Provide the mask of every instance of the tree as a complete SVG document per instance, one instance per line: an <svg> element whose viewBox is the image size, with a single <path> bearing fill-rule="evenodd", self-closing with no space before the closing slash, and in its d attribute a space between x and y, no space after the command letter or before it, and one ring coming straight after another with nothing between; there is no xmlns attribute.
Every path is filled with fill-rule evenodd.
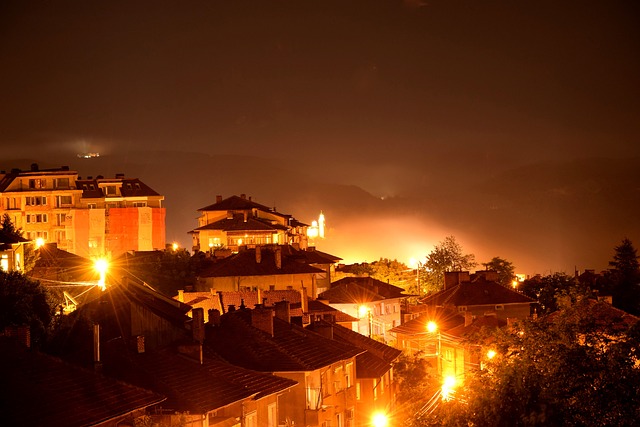
<svg viewBox="0 0 640 427"><path fill-rule="evenodd" d="M32 280L18 272L8 272L0 271L0 327L30 325L32 342L37 345L43 342L51 322L53 314L53 309L50 303L48 291L38 282Z"/></svg>
<svg viewBox="0 0 640 427"><path fill-rule="evenodd" d="M585 286L578 283L575 278L564 273L557 272L550 275L544 276L535 276L522 282L520 289L524 294L538 301L539 314L547 314L556 311L560 307L562 299L569 298L570 301L576 301L575 295L582 295L590 292Z"/></svg>
<svg viewBox="0 0 640 427"><path fill-rule="evenodd" d="M608 304L583 298L571 306L547 318L522 322L512 330L500 330L491 334L493 348L498 355L483 362L484 369L468 374L465 386L460 389L457 403L450 405L444 401L433 418L440 421L423 425L557 426L634 426L640 414L640 396L636 392L640 377L637 361L640 356L640 322L626 318Z"/></svg>
<svg viewBox="0 0 640 427"><path fill-rule="evenodd" d="M506 286L510 285L512 281L516 278L515 273L515 269L514 265L510 262L506 260L499 257L493 257L490 261L482 264L487 270L497 271L498 275L498 283Z"/></svg>
<svg viewBox="0 0 640 427"><path fill-rule="evenodd" d="M612 268L607 276L610 283L610 287L613 298L613 305L632 314L640 314L640 266L636 249L628 238L624 238L622 243L614 248L615 253L613 259L609 264Z"/></svg>
<svg viewBox="0 0 640 427"><path fill-rule="evenodd" d="M381 281L386 282L399 287L406 288L407 286L407 282L409 278L413 279L413 274L409 268L403 263L396 260L397 259L392 260L385 258L380 258L379 260L371 263L370 265L371 277Z"/></svg>
<svg viewBox="0 0 640 427"><path fill-rule="evenodd" d="M444 278L445 272L454 271L466 271L476 266L475 257L473 254L464 254L462 247L456 240L454 236L448 236L444 240L434 247L431 253L427 255L425 263L421 267L419 279L422 289L426 294L436 292L444 288Z"/></svg>
<svg viewBox="0 0 640 427"><path fill-rule="evenodd" d="M433 393L433 388L436 382L434 377L429 373L431 368L430 362L419 353L412 355L403 352L394 365L394 376L397 380L399 384L397 398L398 408L395 418L409 420L419 411L426 401Z"/></svg>
<svg viewBox="0 0 640 427"><path fill-rule="evenodd" d="M21 229L16 229L9 215L5 213L0 224L0 235L4 236L11 239L23 239L23 233ZM39 253L35 249L33 243L28 243L24 245L24 254L23 269L26 274L33 269L39 257Z"/></svg>

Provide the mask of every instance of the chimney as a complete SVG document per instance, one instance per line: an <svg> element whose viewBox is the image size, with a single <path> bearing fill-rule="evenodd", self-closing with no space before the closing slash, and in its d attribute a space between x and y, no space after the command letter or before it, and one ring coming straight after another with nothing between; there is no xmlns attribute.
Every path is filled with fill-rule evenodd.
<svg viewBox="0 0 640 427"><path fill-rule="evenodd" d="M470 280L470 275L468 271L454 271L450 272L445 272L445 290L458 285L462 283L462 282L466 282Z"/></svg>
<svg viewBox="0 0 640 427"><path fill-rule="evenodd" d="M285 321L289 324L291 320L290 315L290 305L288 301L284 300L283 301L279 301L274 304L275 310L275 317L276 317Z"/></svg>
<svg viewBox="0 0 640 427"><path fill-rule="evenodd" d="M333 339L333 327L330 323L320 322L316 322L313 327L315 332L328 339L334 340Z"/></svg>
<svg viewBox="0 0 640 427"><path fill-rule="evenodd" d="M221 315L219 310L217 309L209 309L208 312L209 320L209 324L215 326L219 326L220 324Z"/></svg>
<svg viewBox="0 0 640 427"><path fill-rule="evenodd" d="M200 307L201 308L192 308L192 332L193 340L198 342L202 344L204 340L204 309Z"/></svg>
<svg viewBox="0 0 640 427"><path fill-rule="evenodd" d="M178 290L178 301L180 302L184 302L184 290Z"/></svg>
<svg viewBox="0 0 640 427"><path fill-rule="evenodd" d="M473 315L471 312L467 311L465 311L464 316L465 321L464 326L466 327L472 324L473 322Z"/></svg>
<svg viewBox="0 0 640 427"><path fill-rule="evenodd" d="M308 313L309 309L308 308L308 300L306 287L302 286L300 290L301 298L301 307L303 314Z"/></svg>
<svg viewBox="0 0 640 427"><path fill-rule="evenodd" d="M245 195L244 193L240 195L241 199L246 200L246 193Z"/></svg>
<svg viewBox="0 0 640 427"><path fill-rule="evenodd" d="M218 203L222 202L222 195L216 195L216 203Z"/></svg>
<svg viewBox="0 0 640 427"><path fill-rule="evenodd" d="M260 246L256 246L255 249L255 253L256 263L259 264L261 263L261 250ZM259 302L260 298L258 295L258 300Z"/></svg>
<svg viewBox="0 0 640 427"><path fill-rule="evenodd" d="M276 268L279 269L283 268L282 267L282 256L281 249L279 246L274 250Z"/></svg>
<svg viewBox="0 0 640 427"><path fill-rule="evenodd" d="M125 175L124 173L116 173L115 176L116 179L124 179Z"/></svg>
<svg viewBox="0 0 640 427"><path fill-rule="evenodd" d="M144 335L140 335L136 336L136 343L137 353L144 353L145 351L145 339Z"/></svg>
<svg viewBox="0 0 640 427"><path fill-rule="evenodd" d="M267 333L271 336L274 337L273 320L273 312L270 308L258 307L251 311L251 325L256 328L262 331Z"/></svg>
<svg viewBox="0 0 640 427"><path fill-rule="evenodd" d="M32 163L31 166L31 171L38 171L39 169L39 167L37 163Z"/></svg>

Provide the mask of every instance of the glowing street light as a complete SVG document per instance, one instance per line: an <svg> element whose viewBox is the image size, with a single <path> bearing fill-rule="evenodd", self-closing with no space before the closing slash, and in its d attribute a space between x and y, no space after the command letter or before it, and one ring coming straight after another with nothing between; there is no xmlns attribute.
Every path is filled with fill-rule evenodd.
<svg viewBox="0 0 640 427"><path fill-rule="evenodd" d="M386 427L390 424L388 418L386 414L382 412L376 412L372 417L372 421L371 423L373 427Z"/></svg>
<svg viewBox="0 0 640 427"><path fill-rule="evenodd" d="M361 319L365 317L366 315L368 322L368 337L370 338L372 337L373 317L372 313L371 312L371 308L365 305L360 305L358 309L359 318Z"/></svg>
<svg viewBox="0 0 640 427"><path fill-rule="evenodd" d="M95 260L94 265L95 270L100 274L100 277L98 285L100 286L103 291L106 289L105 279L107 270L108 270L108 261L104 258L99 258Z"/></svg>
<svg viewBox="0 0 640 427"><path fill-rule="evenodd" d="M428 332L432 333L437 331L438 327L435 321L429 321L426 326Z"/></svg>
<svg viewBox="0 0 640 427"><path fill-rule="evenodd" d="M489 350L488 350L486 355L489 360L493 359L497 354L497 352L495 350L491 349Z"/></svg>
<svg viewBox="0 0 640 427"><path fill-rule="evenodd" d="M45 243L45 242L44 238L40 237L37 237L35 241L36 248L38 248L42 247Z"/></svg>
<svg viewBox="0 0 640 427"><path fill-rule="evenodd" d="M172 249L174 252L178 250L179 248L179 244L176 242L175 241L172 245Z"/></svg>
<svg viewBox="0 0 640 427"><path fill-rule="evenodd" d="M441 391L442 400L449 400L456 384L456 380L454 376L449 376L445 378L442 386Z"/></svg>

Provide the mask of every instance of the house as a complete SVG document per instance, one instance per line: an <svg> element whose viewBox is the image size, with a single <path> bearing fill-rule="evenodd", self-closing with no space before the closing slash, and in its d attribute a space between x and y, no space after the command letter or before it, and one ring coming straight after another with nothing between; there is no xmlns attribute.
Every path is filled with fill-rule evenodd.
<svg viewBox="0 0 640 427"><path fill-rule="evenodd" d="M358 319L352 326L353 330L369 337L377 337L385 341L389 340L388 331L401 323L401 307L404 300L410 296L403 293L405 289L368 277L346 277L332 283L330 288L318 295L319 299L327 301L329 305Z"/></svg>
<svg viewBox="0 0 640 427"><path fill-rule="evenodd" d="M24 268L25 246L29 241L18 236L11 236L4 233L0 233L0 270L7 272L16 271L23 271Z"/></svg>
<svg viewBox="0 0 640 427"><path fill-rule="evenodd" d="M255 247L244 249L235 254L217 261L200 272L196 290L201 291L212 289L223 291L235 291L259 289L264 290L296 290L307 289L311 298L317 298L317 276L325 274L325 271L305 263L306 258L296 253L305 251L291 251L288 245L256 245Z"/></svg>
<svg viewBox="0 0 640 427"><path fill-rule="evenodd" d="M498 318L506 321L508 318L523 319L531 316L532 305L537 301L511 288L497 283L497 273L490 271L479 271L472 275L467 272L445 272L445 288L441 291L423 298L420 302L426 306L447 308L455 310L461 313L469 312L474 317L481 317L487 314L495 313Z"/></svg>
<svg viewBox="0 0 640 427"><path fill-rule="evenodd" d="M105 427L110 426L133 427L135 419L145 413L145 409L163 402L166 398L160 394L119 381L96 372L73 365L62 360L30 349L12 338L0 337L0 365L4 367L0 380L0 387L4 390L0 405L3 425L20 426L60 426L77 427L94 426Z"/></svg>
<svg viewBox="0 0 640 427"><path fill-rule="evenodd" d="M352 345L365 351L356 356L356 407L354 425L359 426L369 425L372 414L381 413L390 414L394 412L396 400L397 384L393 374L393 368L394 364L402 352L401 351L334 323L322 320L311 323L307 328L339 342Z"/></svg>
<svg viewBox="0 0 640 427"><path fill-rule="evenodd" d="M306 294L306 289L298 290L281 290L263 291L258 289L254 291L217 291L211 290L207 292L187 292L180 290L174 298L189 305L194 308L200 308L204 309L205 322L209 321L208 315L211 310L216 310L220 313L226 313L230 308L242 307L252 309L259 305L273 307L277 302L286 301L290 303L290 313L292 321L299 325L306 325L314 320L327 319L339 324L351 326L356 319L318 300L310 300Z"/></svg>
<svg viewBox="0 0 640 427"><path fill-rule="evenodd" d="M92 325L92 333L87 333L86 321L76 321L63 347L57 351L66 359L85 366L94 366L106 375L165 396L166 400L147 409L146 414L154 422L163 425L186 423L195 427L264 425L277 426L279 396L295 385L295 381L233 366L216 357L203 357L202 345L204 334L204 315L202 309L194 309L193 319L186 315L191 307L156 292L147 285L132 279L125 278L115 283L111 283L96 298L81 305L75 314L75 319L89 319Z"/></svg>
<svg viewBox="0 0 640 427"><path fill-rule="evenodd" d="M430 361L432 372L441 380L448 378L458 381L462 381L467 371L479 368L480 358L478 347L468 344L467 338L483 328L495 329L507 326L507 321L499 318L493 313L483 316L474 318L471 312L460 312L452 308L444 307L429 307L422 315L390 330L396 337L397 348L413 354L419 353Z"/></svg>
<svg viewBox="0 0 640 427"><path fill-rule="evenodd" d="M275 209L255 202L245 194L224 199L218 194L215 203L199 209L198 227L191 231L194 251L212 252L218 249L226 248L232 252L238 252L242 246L253 247L257 245L294 245L301 249L306 249L308 245L307 229L308 225L298 221L290 215L279 213Z"/></svg>
<svg viewBox="0 0 640 427"><path fill-rule="evenodd" d="M106 255L116 256L128 250L142 250L163 249L165 245L165 210L162 206L163 197L137 178L127 178L122 174L116 174L115 178L107 178L100 176L81 179L76 172L65 166L55 169L41 169L34 163L29 171L15 169L8 173L0 173L0 215L7 213L16 227L23 230L27 239L33 241L37 239L57 243L60 249L88 258Z"/></svg>
<svg viewBox="0 0 640 427"><path fill-rule="evenodd" d="M213 353L230 363L244 368L272 374L293 380L299 383L280 399L279 425L322 426L332 425L339 426L353 425L356 407L355 370L355 357L364 350L328 338L294 324L291 321L288 301L276 303L275 314L273 309L259 306L252 310L247 308L233 309L221 316L209 316L204 345L206 355Z"/></svg>

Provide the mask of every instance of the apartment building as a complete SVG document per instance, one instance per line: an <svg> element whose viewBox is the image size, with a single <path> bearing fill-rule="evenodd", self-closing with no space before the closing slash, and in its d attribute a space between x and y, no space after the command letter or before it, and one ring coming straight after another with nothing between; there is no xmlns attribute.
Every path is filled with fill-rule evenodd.
<svg viewBox="0 0 640 427"><path fill-rule="evenodd" d="M40 239L44 242L56 243L60 249L88 258L106 255L117 256L129 250L142 250L165 249L165 209L161 205L165 198L136 178L127 178L122 174L117 174L113 179L101 176L81 178L78 173L65 166L54 169L40 169L36 163L27 171L13 169L10 173L0 172L0 215L7 213L17 229L22 229L25 238L33 241Z"/></svg>
<svg viewBox="0 0 640 427"><path fill-rule="evenodd" d="M307 229L308 225L298 221L290 215L277 212L276 210L252 201L245 193L225 199L218 195L214 204L199 209L198 227L190 232L193 238L193 251L213 252L220 249L226 249L237 253L241 247L245 246L251 248L257 245L282 244L291 244L300 249L306 249L308 245Z"/></svg>

